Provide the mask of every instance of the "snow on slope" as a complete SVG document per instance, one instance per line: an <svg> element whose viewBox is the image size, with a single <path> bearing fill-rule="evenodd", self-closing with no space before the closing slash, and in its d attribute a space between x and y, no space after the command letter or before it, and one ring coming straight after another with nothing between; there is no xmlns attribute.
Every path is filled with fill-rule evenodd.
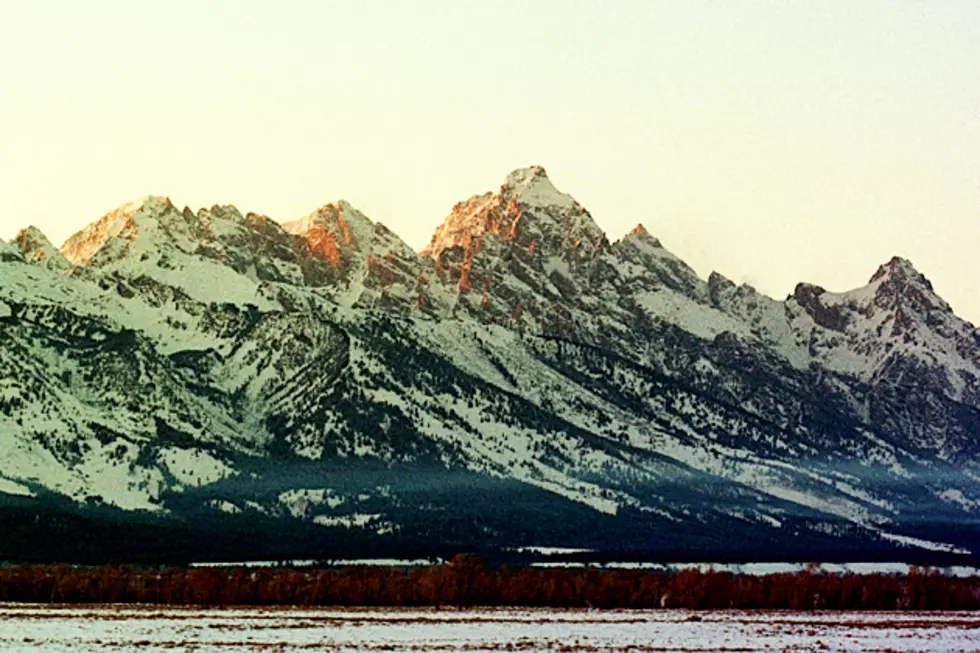
<svg viewBox="0 0 980 653"><path fill-rule="evenodd" d="M62 271L71 271L72 265L38 228L30 226L19 232L11 242L19 249L27 262L43 265Z"/></svg>
<svg viewBox="0 0 980 653"><path fill-rule="evenodd" d="M425 302L426 292L420 279L423 266L417 254L396 235L380 223L376 224L347 202L342 200L338 203L325 205L302 219L282 224L283 230L303 240L312 254L324 262L333 283L330 289L332 298L341 305L384 308L422 306Z"/></svg>
<svg viewBox="0 0 980 653"><path fill-rule="evenodd" d="M108 247L118 251L127 247L147 228L152 233L157 231L157 217L175 209L168 198L156 196L147 196L125 204L107 214L68 239L60 250L72 264L83 266L88 264L103 248ZM149 247L141 247L145 252ZM143 244L149 242L144 239Z"/></svg>
<svg viewBox="0 0 980 653"><path fill-rule="evenodd" d="M831 333L823 333L818 346L820 362L830 369L869 380L895 353L915 357L944 370L957 398L961 397L969 385L975 393L977 386L976 374L980 359L976 346L975 327L954 315L948 305L933 292L931 284L906 260L897 257L880 267L867 286L843 293L826 292L817 287L801 285L794 296L795 303L815 314L822 314Z"/></svg>
<svg viewBox="0 0 980 653"><path fill-rule="evenodd" d="M942 440L943 457L930 458L927 436L915 430L914 451L877 421L880 411L867 387L891 381L896 353L939 370L948 383L922 389L953 427L926 423L923 431L970 427L958 411L980 406L978 345L973 327L958 319L907 261L891 261L861 290L835 294L802 284L787 302L778 302L714 274L705 282L642 227L612 245L586 210L555 188L541 167L512 172L499 190L457 204L421 256L345 202L325 206L302 219L285 225L229 207L179 211L165 198L151 197L118 208L69 239L61 251L77 268L71 275L39 233L26 232L19 250L0 242L0 402L7 466L0 470L12 488L45 487L79 498L98 496L121 507L158 510L164 493L212 485L237 475L231 455L260 455L273 445L312 462L331 456L403 460L404 428L445 462L495 477L515 479L614 516L628 509L701 524L717 518L781 529L793 511L847 521L871 533L903 538L902 517L922 490L946 510L962 512L980 501L977 485L959 476L933 482L952 455L970 455L968 436ZM309 517L328 498L283 492L276 505L297 517ZM696 488L704 478L718 479L720 496ZM359 410L379 417L369 425L357 424Z"/></svg>

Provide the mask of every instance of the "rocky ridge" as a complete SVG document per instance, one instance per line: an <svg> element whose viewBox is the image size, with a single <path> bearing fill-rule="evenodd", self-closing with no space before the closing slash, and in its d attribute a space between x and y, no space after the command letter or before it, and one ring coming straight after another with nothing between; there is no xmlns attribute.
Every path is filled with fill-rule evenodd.
<svg viewBox="0 0 980 653"><path fill-rule="evenodd" d="M980 433L980 335L956 315L908 261L897 258L880 267L866 287L839 294L804 283L782 302L714 273L705 281L642 226L613 243L581 205L555 188L542 167L511 172L499 190L457 203L421 254L344 201L323 206L304 218L284 224L228 206L179 211L167 198L149 197L114 210L54 249L37 229L26 229L0 251L0 448L0 493L38 498L66 495L77 501L170 515L206 513L296 521L330 532L371 533L379 537L459 537L443 520L447 506L459 511L468 531L499 544L539 543L635 548L645 541L655 550L682 536L703 551L735 536L748 548L775 537L810 546L900 547L947 552L967 548L980 495L977 440ZM500 515L450 491L459 473L486 496L518 488L529 496ZM514 528L526 506L544 500L554 515L574 508L568 532L555 523ZM427 509L405 512L421 468L441 490L425 493Z"/></svg>

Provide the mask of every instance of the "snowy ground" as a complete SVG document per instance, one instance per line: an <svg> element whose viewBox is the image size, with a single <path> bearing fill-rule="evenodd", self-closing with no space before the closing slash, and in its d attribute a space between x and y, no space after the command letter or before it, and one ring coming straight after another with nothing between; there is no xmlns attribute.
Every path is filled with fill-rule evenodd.
<svg viewBox="0 0 980 653"><path fill-rule="evenodd" d="M776 562L754 563L716 563L696 562L674 563L644 562L621 562L583 563L559 561L530 563L532 567L549 568L584 568L593 567L603 569L636 569L666 572L696 569L704 573L711 571L758 576L783 573L799 573L807 569L825 573L843 574L847 573L858 574L908 575L915 566L907 563L894 562L876 563L859 562L847 563L786 563ZM971 566L950 566L946 567L927 567L945 576L958 577L968 577L980 575L980 568Z"/></svg>
<svg viewBox="0 0 980 653"><path fill-rule="evenodd" d="M859 613L616 611L496 610L411 610L203 609L192 608L52 606L0 604L0 650L99 651L109 649L228 651L262 650L399 651L611 651L615 652L732 651L980 651L980 613Z"/></svg>

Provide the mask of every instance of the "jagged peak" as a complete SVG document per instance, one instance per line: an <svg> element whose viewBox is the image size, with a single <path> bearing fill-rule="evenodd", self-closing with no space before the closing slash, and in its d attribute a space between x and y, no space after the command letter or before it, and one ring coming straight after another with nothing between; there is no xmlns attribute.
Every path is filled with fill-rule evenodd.
<svg viewBox="0 0 980 653"><path fill-rule="evenodd" d="M319 207L304 217L280 224L283 230L306 241L310 251L327 261L336 269L345 269L351 261L372 256L375 249L383 249L385 254L394 250L403 255L408 252L414 257L415 253L393 232L380 223L375 223L346 200L340 200Z"/></svg>
<svg viewBox="0 0 980 653"><path fill-rule="evenodd" d="M918 271L909 260L896 256L879 267L867 285L841 293L828 291L819 285L808 283L797 284L790 298L810 314L817 324L836 331L844 331L858 314L865 323L873 315L882 310L894 319L892 334L905 337L910 329L943 322L942 313L953 315L952 310L946 302L936 294L930 281ZM911 316L919 316L923 321Z"/></svg>
<svg viewBox="0 0 980 653"><path fill-rule="evenodd" d="M735 282L730 279L723 274L717 271L712 271L708 277L708 283L710 287L726 287L735 288L736 286Z"/></svg>
<svg viewBox="0 0 980 653"><path fill-rule="evenodd" d="M120 216L133 217L138 215L152 218L156 218L163 214L176 209L168 196L146 195L121 205L110 211L97 220L86 227L88 229L109 224Z"/></svg>
<svg viewBox="0 0 980 653"><path fill-rule="evenodd" d="M938 315L942 313L953 315L952 309L946 301L937 295L931 282L913 266L909 260L896 256L878 268L867 287L874 290L874 304L880 308L891 310L906 315L910 312L924 316L930 314L929 321L934 322L939 319Z"/></svg>
<svg viewBox="0 0 980 653"><path fill-rule="evenodd" d="M736 283L718 271L712 271L709 275L707 281L707 289L708 297L713 305L724 309L729 305L733 297L737 296L739 292L739 288Z"/></svg>
<svg viewBox="0 0 980 653"><path fill-rule="evenodd" d="M244 217L237 207L231 204L216 204L208 208L201 208L197 213L198 219L205 218L217 218L229 220L239 223L244 222Z"/></svg>
<svg viewBox="0 0 980 653"><path fill-rule="evenodd" d="M533 164L527 167L515 169L508 174L505 182L508 187L513 188L526 185L541 180L548 180L547 171L541 166Z"/></svg>
<svg viewBox="0 0 980 653"><path fill-rule="evenodd" d="M449 215L437 228L428 244L422 251L422 255L438 258L443 251L458 246L468 249L486 234L491 234L522 249L576 249L583 245L594 250L604 243L608 246L605 235L586 210L570 196L558 190L552 183L543 167L537 165L515 170L507 175L498 193L487 192L456 204Z"/></svg>
<svg viewBox="0 0 980 653"><path fill-rule="evenodd" d="M177 211L170 199L164 196L147 195L122 205L111 211L73 235L63 243L60 249L61 253L74 265L86 265L110 239L121 237L133 238L140 232L137 223L142 220L155 221L166 214Z"/></svg>
<svg viewBox="0 0 980 653"><path fill-rule="evenodd" d="M335 204L340 211L345 212L355 212L358 214L363 216L364 214L351 204L351 203L344 199L339 199Z"/></svg>
<svg viewBox="0 0 980 653"><path fill-rule="evenodd" d="M902 257L894 256L886 263L880 266L869 281L871 285L883 279L918 282L926 287L929 291L933 290L931 282L915 268L911 261Z"/></svg>
<svg viewBox="0 0 980 653"><path fill-rule="evenodd" d="M639 224L631 230L624 238L625 241L636 241L649 243L652 246L658 248L664 248L660 240L650 234L643 224Z"/></svg>
<svg viewBox="0 0 980 653"><path fill-rule="evenodd" d="M543 167L534 165L528 167L516 169L507 175L501 190L501 195L530 206L571 208L577 204L571 196L561 192L554 186Z"/></svg>
<svg viewBox="0 0 980 653"><path fill-rule="evenodd" d="M33 225L29 225L18 232L13 241L23 248L25 243L33 243L50 244L49 240L43 232L37 227Z"/></svg>
<svg viewBox="0 0 980 653"><path fill-rule="evenodd" d="M156 215L174 207L169 197L156 195L145 195L127 203L115 209L112 213L131 213L142 212L151 215Z"/></svg>
<svg viewBox="0 0 980 653"><path fill-rule="evenodd" d="M19 231L11 243L22 253L25 262L38 263L60 268L67 268L72 266L38 227L31 225Z"/></svg>
<svg viewBox="0 0 980 653"><path fill-rule="evenodd" d="M810 296L820 296L826 293L826 289L816 284L805 282L798 282L794 288L793 296L804 294Z"/></svg>
<svg viewBox="0 0 980 653"><path fill-rule="evenodd" d="M347 201L342 199L337 201L322 205L305 216L296 220L288 221L281 224L284 230L295 235L304 235L317 228L325 228L331 231L347 232L349 239L349 223L355 223L361 226L368 226L372 228L376 225L371 220Z"/></svg>
<svg viewBox="0 0 980 653"><path fill-rule="evenodd" d="M17 238L25 237L38 238L42 238L46 240L47 238L41 229L34 225L28 225L28 226L20 230L17 235Z"/></svg>

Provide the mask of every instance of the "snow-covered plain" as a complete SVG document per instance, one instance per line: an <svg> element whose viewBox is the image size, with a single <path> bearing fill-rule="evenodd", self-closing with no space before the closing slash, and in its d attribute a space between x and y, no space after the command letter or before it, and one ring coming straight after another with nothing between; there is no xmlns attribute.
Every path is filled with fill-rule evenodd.
<svg viewBox="0 0 980 653"><path fill-rule="evenodd" d="M673 651L974 651L980 648L980 615L967 613L689 612L685 611L423 610L329 609L321 610L260 608L220 609L137 607L70 607L0 604L0 648L6 650L99 651L109 649L228 651L260 650L401 651Z"/></svg>
<svg viewBox="0 0 980 653"><path fill-rule="evenodd" d="M713 572L728 572L738 575L761 576L786 573L799 573L809 569L818 573L839 574L866 574L909 575L916 566L908 563L892 562L879 563L869 562L835 563L799 563L777 562L735 563L730 564L698 562L668 563L652 562L620 562L616 561L596 563L557 561L532 562L531 567L546 568L597 568L611 570L649 570L661 572L673 572L695 569L703 573ZM980 568L968 566L950 566L948 567L928 567L945 576L962 578L980 575Z"/></svg>

